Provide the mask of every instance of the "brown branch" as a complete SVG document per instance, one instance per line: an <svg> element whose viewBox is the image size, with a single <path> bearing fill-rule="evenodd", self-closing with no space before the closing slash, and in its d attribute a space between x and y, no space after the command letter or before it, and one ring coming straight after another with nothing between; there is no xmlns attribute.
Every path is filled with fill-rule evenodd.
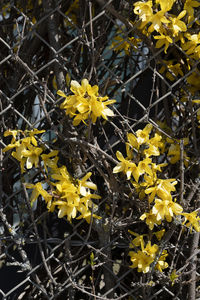
<svg viewBox="0 0 200 300"><path fill-rule="evenodd" d="M23 183L22 185L25 197L27 207L30 214L31 219L35 233L38 244L39 249L42 260L44 266L48 276L51 281L55 286L58 285L54 279L49 269L44 255L44 251L43 251L39 235L36 223L35 222L35 221L32 209L30 204L30 200L27 192L25 184Z"/></svg>
<svg viewBox="0 0 200 300"><path fill-rule="evenodd" d="M180 141L180 203L185 209L184 193L184 141L182 138Z"/></svg>
<svg viewBox="0 0 200 300"><path fill-rule="evenodd" d="M58 57L57 51L59 51L61 47L60 45L58 27L59 29L58 18L58 14L56 10L54 9L52 0L44 0L43 3L44 10L47 14L48 13L52 10L52 14L47 18L47 28L49 40L52 52L52 56L58 60L59 60L59 55ZM64 74L60 65L58 61L54 63L54 70L58 89L63 90L65 90L66 84Z"/></svg>
<svg viewBox="0 0 200 300"><path fill-rule="evenodd" d="M191 259L190 266L190 282L188 290L189 296L189 298L187 299L194 300L196 299L196 281L197 275L196 277L197 269L197 265L198 261L197 258L197 254ZM200 234L200 232L195 232L192 238L192 243L190 253L192 255L195 253L199 246ZM198 190L196 204L197 208L199 207L200 203L200 193Z"/></svg>
<svg viewBox="0 0 200 300"><path fill-rule="evenodd" d="M104 255L103 261L106 265L103 265L103 270L105 286L105 293L108 298L109 299L114 297L114 291L113 289L115 285L115 279L113 275L111 257L112 259L111 252L110 238L111 232L110 223L105 221L103 217L101 220L95 219L93 221L93 227L97 233L98 234L99 242L99 247L102 248L101 253L102 251ZM105 259L106 256L106 261Z"/></svg>

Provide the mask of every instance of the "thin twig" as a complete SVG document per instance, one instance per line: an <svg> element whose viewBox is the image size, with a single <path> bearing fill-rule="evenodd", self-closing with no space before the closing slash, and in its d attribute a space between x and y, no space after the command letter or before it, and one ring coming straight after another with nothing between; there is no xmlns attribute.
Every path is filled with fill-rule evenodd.
<svg viewBox="0 0 200 300"><path fill-rule="evenodd" d="M52 11L51 15L47 18L48 28L48 33L49 41L53 51L53 57L57 58L58 59L59 57L57 53L60 49L61 48L60 43L60 41L58 29L58 24L57 19L58 17L57 8L55 12L55 9L53 10L54 1L50 0L46 0L44 1L43 2L43 6L46 13L48 13ZM63 90L67 89L66 88L66 84L64 75L60 65L57 61L54 64L54 70L58 89Z"/></svg>
<svg viewBox="0 0 200 300"><path fill-rule="evenodd" d="M185 207L184 194L184 141L182 138L180 141L180 204L184 207Z"/></svg>
<svg viewBox="0 0 200 300"><path fill-rule="evenodd" d="M190 265L190 271L191 271L190 275L190 279L191 281L189 285L189 289L188 291L190 300L196 300L196 281L197 275L196 277L197 269L197 265L198 261L197 256L196 254L191 260ZM199 247L200 233L200 232L195 232L192 238L192 243L191 247L190 254L193 255ZM198 191L197 196L196 203L196 207L199 208L200 202L200 191Z"/></svg>
<svg viewBox="0 0 200 300"><path fill-rule="evenodd" d="M36 236L37 242L38 240L38 245L40 252L43 263L48 276L54 285L56 286L57 284L50 271L47 264L42 247L38 231L37 226L35 222L34 215L33 216L33 211L30 205L30 200L27 192L26 187L24 183L22 183L22 185L25 197L26 202L31 218Z"/></svg>
<svg viewBox="0 0 200 300"><path fill-rule="evenodd" d="M96 75L95 60L95 49L94 38L93 27L92 10L92 3L93 2L89 1L89 12L90 22L90 26L91 42L91 48L92 52L91 63L91 67L88 79L89 80L91 79L93 71Z"/></svg>

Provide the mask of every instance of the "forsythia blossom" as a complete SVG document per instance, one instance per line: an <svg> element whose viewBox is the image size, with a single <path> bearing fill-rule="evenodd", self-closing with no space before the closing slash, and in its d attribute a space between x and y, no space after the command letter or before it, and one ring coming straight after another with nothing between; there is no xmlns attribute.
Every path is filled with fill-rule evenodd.
<svg viewBox="0 0 200 300"><path fill-rule="evenodd" d="M117 173L122 172L126 175L128 180L134 179L135 181L131 181L139 195L139 199L145 199L146 195L150 206L150 211L142 214L140 219L145 221L151 231L156 226L160 225L165 218L169 222L171 222L173 217L182 213L183 208L177 203L173 201L171 193L176 190L175 186L178 182L174 179L159 179L156 172L160 172L162 167L166 166L167 164L156 165L152 160L154 156L159 156L163 150L163 144L161 135L156 132L152 138L152 125L147 124L143 130L138 130L135 134L131 133L127 134L128 143L126 143L126 147L127 157L124 157L118 150L116 154L117 158L120 162L113 170L113 173ZM146 256L142 254L144 260ZM137 164L133 161L138 161L138 164Z"/></svg>
<svg viewBox="0 0 200 300"><path fill-rule="evenodd" d="M151 244L150 240L146 245L146 247L144 247L144 242L142 236L140 247L142 248L136 252L134 251L130 251L129 254L132 263L131 267L133 268L137 268L138 272L148 273L151 269L151 265L154 261L159 251L159 248L157 244L151 245ZM165 260L167 256L168 255L166 250L164 250L157 263L155 267L157 269L161 272L166 268L168 267L168 265L165 261ZM135 239L130 243L130 248L133 248L133 244L135 246L139 246L139 244L134 241ZM140 236L138 236L139 240Z"/></svg>
<svg viewBox="0 0 200 300"><path fill-rule="evenodd" d="M99 89L97 85L91 86L86 78L81 81L81 86L77 81L71 80L71 86L70 90L75 94L70 96L65 95L62 91L58 90L57 94L65 98L64 102L61 104L60 108L65 110L66 114L70 116L70 117L74 117L73 124L75 126L79 125L81 121L85 123L86 120L91 119L92 123L96 123L97 118L102 117L106 120L108 116L114 116L113 111L109 108L107 106L116 102L116 100L108 100L107 96L103 97L99 96L98 89Z"/></svg>
<svg viewBox="0 0 200 300"><path fill-rule="evenodd" d="M160 48L165 45L164 51L167 52L169 45L173 44L173 38L178 37L180 33L187 31L187 25L181 19L185 16L187 12L192 12L192 8L189 3L185 4L185 10L181 11L178 16L173 15L169 13L173 6L175 2L175 0L166 1L162 0L157 0L154 6L153 1L149 1L143 2L144 1L139 1L133 4L134 6L134 12L138 17L141 23L139 27L143 32L143 33L147 35L151 34L155 31L160 34L152 37L158 40L156 44L156 48ZM197 7L196 2L193 6Z"/></svg>
<svg viewBox="0 0 200 300"><path fill-rule="evenodd" d="M198 232L200 232L200 217L198 216L197 215L197 211L194 211L190 213L182 213L182 214L185 218L185 222L184 220L183 224L186 224L187 227L191 227L190 231L192 232L192 228L193 228Z"/></svg>
<svg viewBox="0 0 200 300"><path fill-rule="evenodd" d="M38 145L35 135L36 135L40 134L44 132L44 130L39 130L35 129L30 131L28 130L24 131L24 132L20 130L9 130L4 133L4 136L7 136L12 135L13 137L10 144L2 150L5 152L11 149L16 149L16 151L12 151L12 156L20 162L21 170L23 174L25 170L24 167L25 165L27 169L31 169L33 166L38 167L39 159L39 157L43 151L42 147L37 147ZM17 136L19 136L19 138L17 141Z"/></svg>
<svg viewBox="0 0 200 300"><path fill-rule="evenodd" d="M31 204L38 199L39 196L42 196L46 203L48 210L52 213L57 207L59 219L66 216L69 222L74 218L84 218L88 223L90 221L92 213L94 218L100 218L92 212L97 210L97 206L92 201L92 199L98 199L102 198L98 195L91 193L90 190L97 191L97 186L89 180L89 179L92 174L91 172L87 173L82 179L76 180L70 175L65 166L57 167L59 150L54 150L44 154L45 149L43 146L39 147L35 136L44 132L44 130L39 131L35 129L31 131L9 130L4 133L4 136L12 136L11 143L2 150L5 152L11 149L16 149L16 151L12 151L11 155L20 162L21 169L21 173L25 173L25 165L27 169L39 168L44 176L43 182L39 181L35 184L30 183L26 183L26 188L33 190L30 198Z"/></svg>

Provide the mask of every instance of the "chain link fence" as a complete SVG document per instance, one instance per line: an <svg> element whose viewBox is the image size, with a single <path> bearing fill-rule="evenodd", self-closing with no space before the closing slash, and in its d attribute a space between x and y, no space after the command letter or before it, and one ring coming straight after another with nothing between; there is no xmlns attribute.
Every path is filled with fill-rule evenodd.
<svg viewBox="0 0 200 300"><path fill-rule="evenodd" d="M133 1L73 1L69 0L61 1L46 0L30 1L2 1L0 5L0 127L1 131L0 184L0 272L1 280L0 289L1 299L149 299L200 299L199 233L191 233L180 223L165 223L166 235L159 247L168 250L168 270L164 272L152 271L146 274L138 273L136 269L130 268L130 244L132 239L128 230L144 234L148 232L147 226L139 219L143 205L133 189L123 176L116 176L112 170L118 162L116 158L116 150L123 151L127 133L143 128L147 123L152 124L155 130L160 130L165 137L179 139L191 134L192 142L188 148L189 156L193 157L190 166L184 168L183 163L169 166L170 177L178 180L180 187L177 193L177 198L185 198L185 208L199 209L199 138L198 125L196 119L197 107L180 101L181 90L185 89L185 94L189 99L192 93L185 88L187 78L194 74L196 79L195 86L200 85L199 61L194 62L192 68L182 74L172 70L168 70L162 48L156 50L151 39L142 34L134 22ZM49 149L60 151L60 160L77 179L92 171L92 180L97 186L101 199L97 201L100 220L93 218L89 224L84 220L73 219L71 224L66 217L59 219L56 212L49 213L44 202L38 200L31 207L29 190L23 184L26 180L36 182L43 175L37 170L22 176L18 162L9 153L1 150L11 141L3 135L6 130L11 129L30 130L34 128L47 131L40 137L40 143ZM56 94L58 89L70 95L70 80L80 81L86 77L91 85L98 84L99 93L117 101L113 108L115 116L106 121L101 119L87 127L83 124L73 127L72 120L59 107L64 99ZM175 41L168 54L168 59L176 59L184 70L188 55ZM170 276L174 269L178 275L174 283ZM160 124L164 122L172 131L165 130ZM135 44L131 39L133 33L137 40ZM169 81L169 76L173 76L173 81ZM189 298L193 292L195 298ZM177 116L172 118L175 110Z"/></svg>

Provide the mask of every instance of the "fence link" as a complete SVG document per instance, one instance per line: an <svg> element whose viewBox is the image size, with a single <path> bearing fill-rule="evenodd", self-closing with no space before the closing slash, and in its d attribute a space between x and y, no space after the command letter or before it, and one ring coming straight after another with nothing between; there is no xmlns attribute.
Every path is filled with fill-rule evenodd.
<svg viewBox="0 0 200 300"><path fill-rule="evenodd" d="M0 17L0 119L1 137L0 214L1 276L0 293L2 299L165 299L200 299L200 277L199 251L199 233L189 232L179 219L165 223L166 234L159 244L160 249L168 251L168 270L163 272L153 271L144 274L131 267L129 252L132 239L129 231L151 236L152 232L140 218L145 209L145 204L139 198L130 182L127 183L126 176L113 174L113 169L118 163L116 151L124 152L128 132L134 133L148 124L152 125L155 131L176 142L190 136L189 145L182 143L182 156L187 147L189 164L184 165L183 159L172 165L168 166L162 178L176 178L179 187L176 196L186 211L199 210L199 150L198 107L189 100L199 98L199 60L196 60L174 40L170 50L165 54L162 48L156 48L151 38L140 31L133 12L134 1L87 1L83 0L67 1L40 0L36 1L2 1ZM36 183L43 178L43 174L37 168L21 175L19 163L10 153L1 151L10 143L10 137L5 137L4 132L8 130L33 130L34 128L47 131L37 138L38 143L48 150L59 150L59 160L77 180L92 171L92 180L98 187L97 193L102 197L93 202L98 205L98 212L93 211L90 223L82 219L73 218L71 222L65 216L59 219L56 212L48 212L44 200L39 199L30 205L30 190L25 186L25 181ZM99 85L99 93L117 101L113 107L114 115L106 121L102 118L93 124L73 126L72 121L59 106L64 99L56 94L60 90L71 96L70 85L71 79L81 83L82 78L87 78L91 85ZM184 1L175 1L180 8ZM164 153L157 163L163 162ZM96 214L102 218L97 220L93 214ZM170 70L167 59L172 61ZM199 19L198 8L195 18ZM189 101L182 101L183 95ZM192 67L187 65L192 59ZM195 298L189 298L193 294Z"/></svg>

